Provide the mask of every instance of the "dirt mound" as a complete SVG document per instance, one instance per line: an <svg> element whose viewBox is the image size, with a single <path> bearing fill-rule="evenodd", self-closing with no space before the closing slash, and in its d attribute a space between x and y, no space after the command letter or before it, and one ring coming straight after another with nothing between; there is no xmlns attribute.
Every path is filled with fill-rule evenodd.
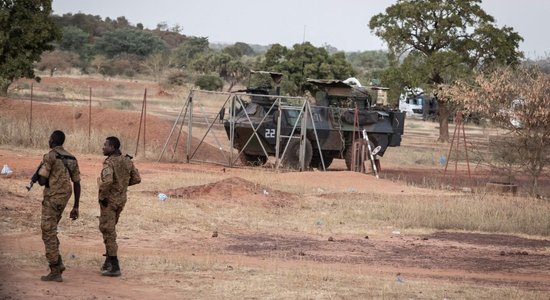
<svg viewBox="0 0 550 300"><path fill-rule="evenodd" d="M293 194L269 188L238 177L231 177L215 182L202 185L185 187L169 190L163 193L171 198L200 199L240 202L262 203L268 206L283 207L288 206L297 197Z"/></svg>

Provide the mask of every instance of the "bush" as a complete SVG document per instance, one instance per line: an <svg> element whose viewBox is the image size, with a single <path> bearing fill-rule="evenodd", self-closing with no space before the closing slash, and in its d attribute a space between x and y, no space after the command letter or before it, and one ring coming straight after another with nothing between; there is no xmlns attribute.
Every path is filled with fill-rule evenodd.
<svg viewBox="0 0 550 300"><path fill-rule="evenodd" d="M113 105L113 106L115 109L124 110L128 109L130 110L134 109L134 105L128 100L114 100Z"/></svg>
<svg viewBox="0 0 550 300"><path fill-rule="evenodd" d="M196 82L195 80L195 85L199 87L201 89L211 91L221 91L223 88L223 81L219 76L209 75L205 75L197 78Z"/></svg>
<svg viewBox="0 0 550 300"><path fill-rule="evenodd" d="M175 85L178 86L183 86L185 83L190 81L189 79L189 75L182 71L174 71L168 75L167 80L166 78L166 83L171 86Z"/></svg>

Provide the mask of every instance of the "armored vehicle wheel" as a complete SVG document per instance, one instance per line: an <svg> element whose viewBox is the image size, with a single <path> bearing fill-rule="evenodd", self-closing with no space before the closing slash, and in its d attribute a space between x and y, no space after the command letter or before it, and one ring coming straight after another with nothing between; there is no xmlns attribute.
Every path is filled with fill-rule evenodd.
<svg viewBox="0 0 550 300"><path fill-rule="evenodd" d="M300 157L300 140L297 138L293 138L289 141L288 148L282 161L283 165L286 167L294 169L300 169L299 155ZM305 142L305 147L304 166L307 168L310 164L312 157L312 147L310 141L306 139Z"/></svg>
<svg viewBox="0 0 550 300"><path fill-rule="evenodd" d="M323 170L323 165L321 159L317 150L316 150L314 154L312 156L310 167L315 168L319 170ZM324 163L325 167L325 169L328 169L331 164L332 163L334 158L333 157L329 157L323 156Z"/></svg>
<svg viewBox="0 0 550 300"><path fill-rule="evenodd" d="M267 161L267 157L262 155L250 155L243 152L240 157L241 162L245 165L248 166L260 166L264 165Z"/></svg>
<svg viewBox="0 0 550 300"><path fill-rule="evenodd" d="M344 154L344 157L347 169L352 171L360 166L358 165L356 167L356 168L352 168L352 155L354 147L353 148L351 144L346 150ZM368 149L366 146L366 141L361 139L355 141L356 148L365 145L365 147L363 147L363 153L359 153L359 151L358 150L357 154L363 155L367 158L366 159L370 160L370 158L368 154ZM374 151L375 147L372 141L370 141L371 149ZM375 160L377 157L375 154L374 156ZM359 165L359 160L357 160L357 165L358 163Z"/></svg>

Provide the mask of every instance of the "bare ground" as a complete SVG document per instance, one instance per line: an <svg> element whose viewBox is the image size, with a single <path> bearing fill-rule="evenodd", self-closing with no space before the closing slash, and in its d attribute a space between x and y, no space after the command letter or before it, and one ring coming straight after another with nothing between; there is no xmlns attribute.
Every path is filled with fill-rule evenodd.
<svg viewBox="0 0 550 300"><path fill-rule="evenodd" d="M78 299L241 298L231 288L230 282L251 281L261 272L278 273L303 267L313 274L332 270L358 277L367 275L378 280L407 282L422 281L432 285L445 284L469 285L483 289L490 287L511 287L544 295L550 293L550 240L501 234L441 231L425 234L413 234L367 230L361 235L306 234L300 231L266 232L244 227L218 230L214 233L183 224L177 225L172 230L134 229L119 236L123 276L119 278L104 278L99 272L103 249L95 212L81 213L81 219L62 228L60 235L61 247L67 266L63 283L43 283L39 279L46 271L39 225L41 199L38 192L27 193L23 188L34 169L39 154L32 150L12 149L4 145L0 150L0 163L8 162L16 171L13 177L0 179L0 231L0 299ZM159 192L167 193L172 201L189 201L198 207L206 203L230 203L244 212L251 206L274 210L287 207L304 195L257 184L243 178L249 178L253 169L229 169L207 164L178 164L137 161L144 180L172 180L166 170L220 177L212 183L195 185L182 184L167 190L142 190L134 194L154 196ZM411 186L401 181L382 179L345 171L326 172L273 172L272 177L282 184L316 189L314 197L337 199L347 188L361 194L376 191L393 195L406 194L432 195L436 192ZM101 166L101 156L81 155L79 161L84 183L89 183L88 189L95 189L92 183ZM408 174L417 178L432 175L435 169L404 168L390 165L384 168L385 174ZM152 136L159 137L169 130L169 124L159 120L151 122ZM15 115L21 103L7 99L0 99L2 111ZM135 114L125 112L119 120L132 131ZM118 113L104 110L101 124L109 124ZM286 298L284 292L279 296L257 292L253 298ZM331 170L342 170L342 162L335 162ZM56 107L57 118L62 118L62 108ZM305 295L296 295L291 298L312 298ZM409 298L423 298L421 292ZM321 280L330 285L331 278ZM453 298L465 298L460 293ZM82 199L91 203L95 199Z"/></svg>

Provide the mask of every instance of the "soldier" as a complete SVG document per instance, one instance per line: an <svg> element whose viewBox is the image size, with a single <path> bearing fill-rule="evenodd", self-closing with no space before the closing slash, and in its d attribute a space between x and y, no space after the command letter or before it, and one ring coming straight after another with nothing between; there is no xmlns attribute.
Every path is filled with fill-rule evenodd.
<svg viewBox="0 0 550 300"><path fill-rule="evenodd" d="M127 188L132 185L140 183L141 179L138 171L135 167L129 155L122 156L120 150L120 140L116 137L112 136L106 138L103 147L103 154L107 157L104 162L101 174L98 179L100 212L99 228L103 236L106 252L106 259L101 269L103 276L120 276L121 274L117 254L118 247L116 241L116 225L127 200Z"/></svg>
<svg viewBox="0 0 550 300"><path fill-rule="evenodd" d="M51 135L49 141L49 146L51 150L43 156L42 164L38 171L38 183L44 187L41 217L41 223L42 237L45 247L46 257L49 263L50 271L48 275L40 277L42 281L51 281L62 282L62 274L65 269L59 251L59 241L57 237L57 227L63 212L72 194L71 181L73 182L74 194L74 203L72 211L70 213L70 218L76 220L79 215L79 202L81 189L80 182L80 174L77 159L62 147L65 140L65 135L62 131L56 130Z"/></svg>

